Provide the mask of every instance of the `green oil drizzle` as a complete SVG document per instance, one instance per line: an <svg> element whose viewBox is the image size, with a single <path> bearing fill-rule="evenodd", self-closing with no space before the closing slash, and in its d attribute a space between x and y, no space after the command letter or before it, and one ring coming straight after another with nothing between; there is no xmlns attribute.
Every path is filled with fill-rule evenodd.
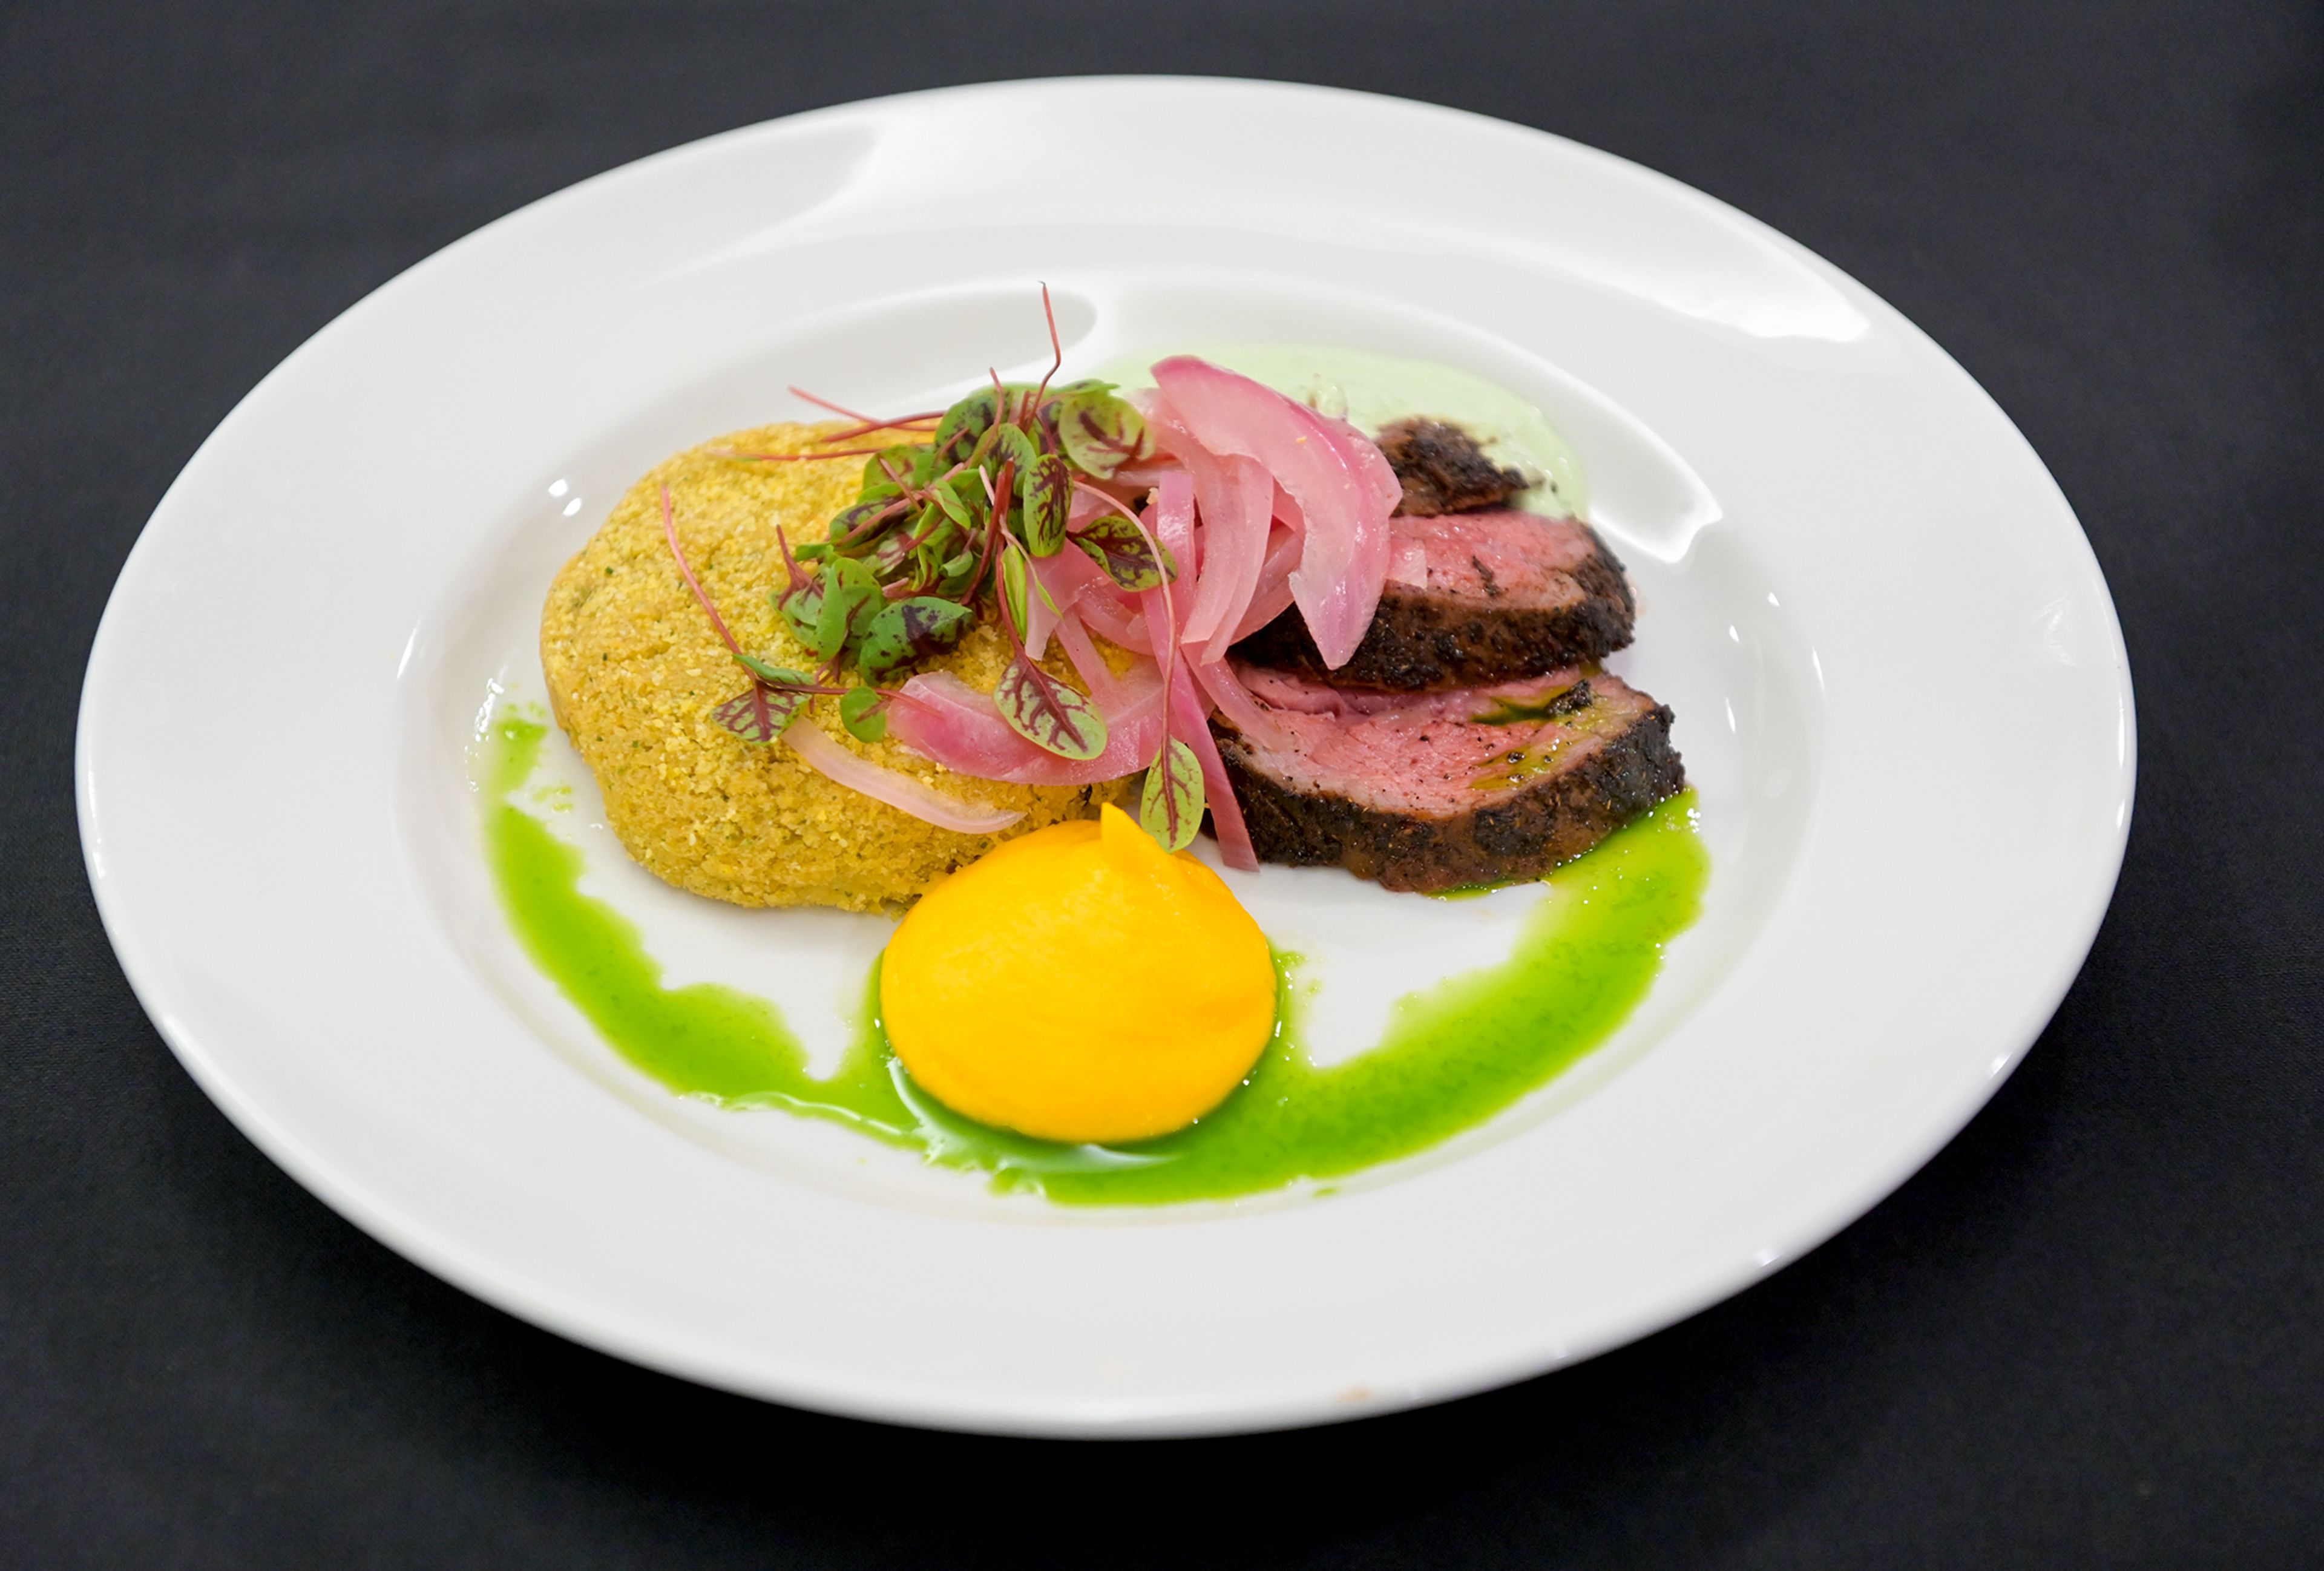
<svg viewBox="0 0 2324 1571"><path fill-rule="evenodd" d="M1398 1001L1381 1044L1350 1063L1317 1069L1298 1049L1298 956L1277 954L1278 1030L1241 1089L1188 1130L1128 1147L1071 1146L1017 1136L965 1120L936 1104L896 1065L877 1017L877 967L868 983L854 1043L833 1077L811 1077L806 1054L770 1002L714 984L668 989L633 925L580 890L582 855L508 799L531 776L547 728L540 721L503 709L487 732L481 759L488 860L516 934L530 955L619 1053L673 1091L737 1107L771 1106L845 1125L943 1167L989 1174L994 1186L1075 1205L1148 1204L1223 1198L1336 1177L1423 1151L1496 1114L1604 1041L1644 995L1660 966L1664 946L1696 916L1710 864L1693 825L1692 792L1671 800L1551 876L1552 894L1531 914L1508 961L1453 977Z"/></svg>

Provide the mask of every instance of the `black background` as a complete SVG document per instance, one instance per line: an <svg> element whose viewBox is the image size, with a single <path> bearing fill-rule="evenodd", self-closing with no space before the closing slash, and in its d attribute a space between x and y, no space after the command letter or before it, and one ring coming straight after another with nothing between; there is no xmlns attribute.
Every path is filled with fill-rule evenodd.
<svg viewBox="0 0 2324 1571"><path fill-rule="evenodd" d="M2324 744L2324 15L2312 5L1988 5L1093 4L307 5L12 5L0 11L0 1565L650 1566L2301 1565L2324 1564L2324 1076L2319 1067L2319 744ZM793 1413L687 1386L574 1347L465 1298L345 1224L245 1144L178 1068L131 997L97 922L75 841L70 746L81 668L110 582L151 507L205 434L272 365L368 290L484 221L586 175L713 131L850 97L959 81L1093 70L1195 71L1314 80L1436 100L1558 131L1670 172L1766 219L1866 282L1948 347L2022 426L2080 513L2122 611L2141 702L2140 798L2121 888L2085 971L2031 1058L1962 1137L1874 1214L1762 1287L1649 1340L1547 1380L1435 1409L1325 1431L1216 1442L1076 1446L931 1436Z"/></svg>

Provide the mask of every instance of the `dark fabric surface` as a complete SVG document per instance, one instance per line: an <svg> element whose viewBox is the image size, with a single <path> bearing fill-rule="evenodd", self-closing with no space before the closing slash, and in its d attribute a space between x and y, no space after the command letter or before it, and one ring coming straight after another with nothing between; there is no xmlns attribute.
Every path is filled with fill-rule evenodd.
<svg viewBox="0 0 2324 1571"><path fill-rule="evenodd" d="M2324 1561L2324 1088L2319 1043L2324 615L2324 13L2298 4L1862 7L1850 4L1011 6L522 4L387 7L15 4L0 22L0 1566L2312 1566ZM97 922L75 839L70 747L80 671L109 584L152 505L204 435L272 365L369 289L496 214L611 165L719 129L859 96L956 81L1109 69L1277 76L1405 94L1554 129L1676 175L1760 216L1866 281L1948 347L2022 426L2080 511L2122 610L2141 699L2140 802L2119 894L2084 973L2027 1063L1962 1137L1873 1215L1759 1288L1646 1342L1526 1387L1336 1430L1209 1443L1075 1446L936 1437L802 1415L699 1390L585 1352L467 1299L345 1224L250 1148L179 1069L130 995Z"/></svg>

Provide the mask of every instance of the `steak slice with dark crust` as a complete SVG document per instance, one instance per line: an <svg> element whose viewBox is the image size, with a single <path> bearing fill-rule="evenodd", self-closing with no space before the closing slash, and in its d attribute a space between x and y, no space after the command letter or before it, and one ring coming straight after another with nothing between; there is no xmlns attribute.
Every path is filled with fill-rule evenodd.
<svg viewBox="0 0 2324 1571"><path fill-rule="evenodd" d="M1572 670L1494 687L1414 696L1347 692L1283 672L1238 669L1277 734L1268 739L1247 735L1214 717L1213 730L1259 859L1296 865L1342 865L1391 890L1429 892L1541 876L1684 787L1683 762L1670 743L1671 710L1607 673Z"/></svg>
<svg viewBox="0 0 2324 1571"><path fill-rule="evenodd" d="M1509 511L1390 518L1392 552L1416 543L1426 554L1425 583L1388 582L1366 634L1346 664L1326 668L1296 605L1240 642L1234 653L1256 664L1324 678L1338 685L1405 693L1489 685L1600 660L1630 642L1637 606L1621 564L1589 526L1575 520Z"/></svg>
<svg viewBox="0 0 2324 1571"><path fill-rule="evenodd" d="M1380 431L1376 441L1401 483L1404 496L1397 512L1410 516L1426 516L1502 506L1509 497L1528 487L1526 475L1491 461L1470 433L1455 425L1422 417L1394 422Z"/></svg>

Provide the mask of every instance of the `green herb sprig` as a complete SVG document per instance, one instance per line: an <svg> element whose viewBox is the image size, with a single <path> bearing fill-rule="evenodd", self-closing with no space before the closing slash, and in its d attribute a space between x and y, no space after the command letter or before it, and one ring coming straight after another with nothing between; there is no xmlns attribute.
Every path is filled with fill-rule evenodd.
<svg viewBox="0 0 2324 1571"><path fill-rule="evenodd" d="M1110 383L1092 379L1051 386L1063 357L1047 287L1041 291L1055 358L1038 384L992 382L944 410L885 422L793 389L858 424L822 438L825 447L881 432L927 432L923 440L797 454L724 454L739 462L796 462L847 456L866 457L858 497L831 519L821 540L783 548L787 581L770 596L789 629L822 665L816 676L771 666L743 652L678 555L680 568L752 686L711 711L719 724L752 744L770 744L812 697L836 695L846 728L866 742L884 736L890 684L914 665L951 648L984 615L998 620L1013 651L992 696L1007 725L1057 757L1084 762L1102 755L1108 741L1105 719L1085 696L1045 671L1025 648L1032 596L1058 612L1033 564L1074 545L1124 592L1167 591L1177 566L1128 506L1102 485L1157 453L1144 418ZM1203 781L1191 748L1170 735L1169 662L1165 662L1164 741L1145 781L1140 819L1171 850L1190 843L1203 814ZM1076 492L1099 497L1111 510L1074 533L1068 527ZM679 553L664 489L664 521L674 556ZM852 666L859 683L840 679Z"/></svg>

